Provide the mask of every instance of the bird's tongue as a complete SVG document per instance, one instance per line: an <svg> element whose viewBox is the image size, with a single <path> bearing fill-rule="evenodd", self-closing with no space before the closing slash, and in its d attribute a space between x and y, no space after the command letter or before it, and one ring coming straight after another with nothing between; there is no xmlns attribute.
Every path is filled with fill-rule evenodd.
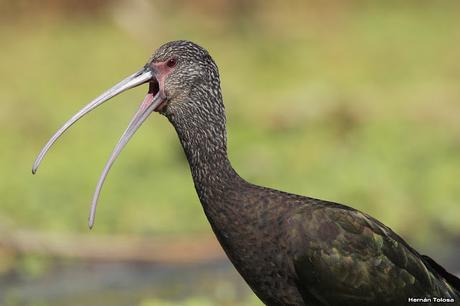
<svg viewBox="0 0 460 306"><path fill-rule="evenodd" d="M149 92L145 97L139 109L139 111L142 111L146 109L151 105L154 103L154 99L161 94L157 93L153 93ZM164 102L167 100L160 98L162 97L158 97L159 101L160 99L159 103L154 106L153 107L152 111L160 111L165 104Z"/></svg>
<svg viewBox="0 0 460 306"><path fill-rule="evenodd" d="M150 93L149 91L145 97L138 111L139 112L141 112L148 108L150 104L151 105L152 104L154 97L153 93Z"/></svg>

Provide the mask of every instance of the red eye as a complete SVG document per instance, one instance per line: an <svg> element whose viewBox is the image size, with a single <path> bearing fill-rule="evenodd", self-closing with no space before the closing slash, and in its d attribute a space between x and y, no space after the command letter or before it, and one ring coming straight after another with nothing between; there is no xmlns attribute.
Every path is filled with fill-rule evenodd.
<svg viewBox="0 0 460 306"><path fill-rule="evenodd" d="M177 62L178 61L174 58L172 58L168 60L167 63L166 63L169 68L172 68L176 66Z"/></svg>

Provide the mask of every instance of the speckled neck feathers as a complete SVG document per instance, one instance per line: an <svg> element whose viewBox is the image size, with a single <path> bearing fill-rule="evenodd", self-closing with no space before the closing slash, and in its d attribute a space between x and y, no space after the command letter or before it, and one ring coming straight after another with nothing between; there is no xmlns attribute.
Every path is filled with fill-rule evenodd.
<svg viewBox="0 0 460 306"><path fill-rule="evenodd" d="M179 137L187 158L198 194L203 205L206 206L212 200L220 197L224 194L226 186L237 180L241 180L240 178L232 167L227 155L226 118L220 87L218 76L210 82L202 82L195 84L188 94L187 100L177 104L171 103L164 112L164 114L174 126ZM186 103L187 107L182 106Z"/></svg>

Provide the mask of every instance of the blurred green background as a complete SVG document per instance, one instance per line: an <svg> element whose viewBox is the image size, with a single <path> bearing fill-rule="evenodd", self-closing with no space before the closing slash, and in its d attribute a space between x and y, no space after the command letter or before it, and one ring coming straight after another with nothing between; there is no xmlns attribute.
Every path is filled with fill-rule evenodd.
<svg viewBox="0 0 460 306"><path fill-rule="evenodd" d="M0 305L86 305L90 304L155 306L178 305L261 305L224 258L198 264L167 265L155 260L106 260L103 253L95 262L93 256L62 255L47 249L43 239L64 249L80 248L90 237L112 237L157 238L166 241L213 237L194 190L188 167L174 130L164 117L153 114L124 151L111 171L101 196L95 228L90 233L86 226L90 200L104 163L145 93L146 87L128 91L77 123L51 150L35 177L29 174L35 155L60 125L91 99L143 65L154 50L165 42L178 39L191 40L207 48L219 66L228 119L229 153L234 166L243 177L252 182L291 192L343 203L369 213L389 226L420 250L431 255L452 272L459 272L460 218L460 4L456 1L253 1L210 0L188 1L144 0L54 1L2 0L0 6Z"/></svg>

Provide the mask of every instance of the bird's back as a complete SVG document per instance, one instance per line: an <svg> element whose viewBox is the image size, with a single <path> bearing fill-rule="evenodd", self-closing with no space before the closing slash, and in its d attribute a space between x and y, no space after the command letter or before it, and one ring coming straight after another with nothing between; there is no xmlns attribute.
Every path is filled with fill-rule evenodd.
<svg viewBox="0 0 460 306"><path fill-rule="evenodd" d="M389 228L377 220L363 213L342 205L307 198L305 207L297 213L297 219L303 217L309 221L299 221L298 226L296 254L294 258L295 273L298 278L297 286L305 300L317 301L320 305L406 305L410 298L431 298L433 303L439 305L433 298L442 298L460 303L460 280L446 271L429 257L421 255Z"/></svg>

